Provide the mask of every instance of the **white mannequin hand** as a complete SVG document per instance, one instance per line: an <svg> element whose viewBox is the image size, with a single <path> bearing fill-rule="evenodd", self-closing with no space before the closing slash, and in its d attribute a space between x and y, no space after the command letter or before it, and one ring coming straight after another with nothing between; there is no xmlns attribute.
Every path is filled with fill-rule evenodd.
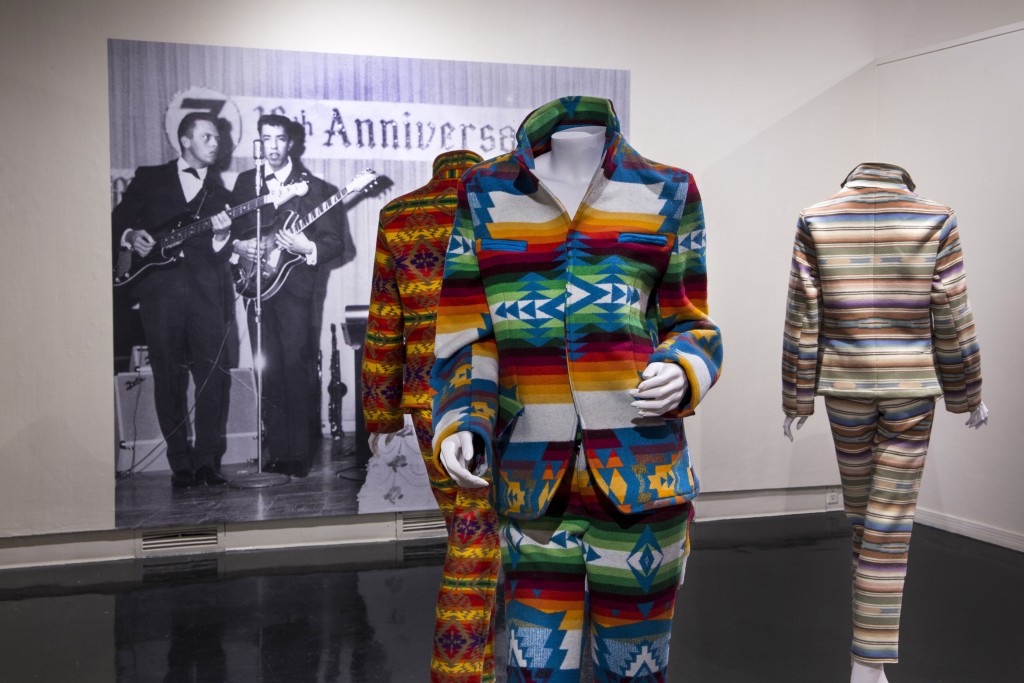
<svg viewBox="0 0 1024 683"><path fill-rule="evenodd" d="M636 389L629 392L634 399L631 405L637 408L641 417L661 415L679 406L689 386L687 378L681 367L672 363L656 362L648 365L642 375L642 380Z"/></svg>
<svg viewBox="0 0 1024 683"><path fill-rule="evenodd" d="M462 488L480 488L485 487L489 484L478 475L471 472L468 468L474 457L474 453L472 433L467 431L461 431L448 436L441 442L440 457L442 465L451 478ZM487 468L485 463L478 473L482 475Z"/></svg>
<svg viewBox="0 0 1024 683"><path fill-rule="evenodd" d="M392 432L388 433L372 433L369 435L368 444L373 456L379 456L383 447L389 445L396 436L397 432ZM380 443L382 436L384 440L383 444Z"/></svg>
<svg viewBox="0 0 1024 683"><path fill-rule="evenodd" d="M988 410L983 401L970 415L969 419L964 423L970 428L977 429L987 424L988 420Z"/></svg>
<svg viewBox="0 0 1024 683"><path fill-rule="evenodd" d="M791 416L785 416L783 424L783 431L785 436L792 442L794 438L791 427L795 419L797 421L796 428L798 431L802 427L807 420L808 416L804 416L800 416L798 419Z"/></svg>

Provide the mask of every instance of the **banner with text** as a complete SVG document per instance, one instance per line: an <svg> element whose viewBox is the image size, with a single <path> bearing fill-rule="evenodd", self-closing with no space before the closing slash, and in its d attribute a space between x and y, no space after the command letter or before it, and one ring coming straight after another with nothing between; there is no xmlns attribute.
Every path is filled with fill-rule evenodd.
<svg viewBox="0 0 1024 683"><path fill-rule="evenodd" d="M511 151L515 146L516 130L529 111L524 109L386 102L295 99L273 99L235 96L231 98L241 117L240 132L244 143L236 146L234 154L238 158L250 155L251 147L244 140L257 137L256 122L262 114L280 114L295 121L304 128L306 135L305 158L336 159L384 159L431 162L442 152L460 149L476 151L486 158Z"/></svg>

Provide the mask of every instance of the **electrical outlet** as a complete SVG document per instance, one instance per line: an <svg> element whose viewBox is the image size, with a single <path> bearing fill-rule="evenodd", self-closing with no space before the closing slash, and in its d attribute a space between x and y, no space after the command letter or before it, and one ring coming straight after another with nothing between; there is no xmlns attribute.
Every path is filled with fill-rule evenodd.
<svg viewBox="0 0 1024 683"><path fill-rule="evenodd" d="M839 496L839 490L835 487L828 487L826 490L826 505L838 505L840 501Z"/></svg>

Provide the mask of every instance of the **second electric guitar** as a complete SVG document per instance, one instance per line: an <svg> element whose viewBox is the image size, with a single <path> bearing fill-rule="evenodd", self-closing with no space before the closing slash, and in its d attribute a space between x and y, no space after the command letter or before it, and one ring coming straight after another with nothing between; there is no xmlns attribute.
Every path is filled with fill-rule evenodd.
<svg viewBox="0 0 1024 683"><path fill-rule="evenodd" d="M377 180L378 174L369 168L355 177L350 183L315 208L300 220L297 213L289 210L282 212L268 234L262 237L257 260L242 255L234 268L235 290L243 296L254 299L257 295L257 277L261 278L261 300L267 300L279 291L285 282L290 271L298 264L305 262L305 255L291 253L277 245L275 237L281 230L295 234L303 231L319 218L352 193L368 190Z"/></svg>

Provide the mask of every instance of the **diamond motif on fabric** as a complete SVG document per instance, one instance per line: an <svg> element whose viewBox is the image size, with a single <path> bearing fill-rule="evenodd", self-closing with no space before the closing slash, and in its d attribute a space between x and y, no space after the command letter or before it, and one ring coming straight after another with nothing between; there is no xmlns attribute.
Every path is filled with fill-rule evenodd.
<svg viewBox="0 0 1024 683"><path fill-rule="evenodd" d="M646 527L627 559L627 563L641 587L645 592L649 590L658 570L664 562L664 555L650 527Z"/></svg>
<svg viewBox="0 0 1024 683"><path fill-rule="evenodd" d="M411 265L417 269L422 277L426 278L436 275L441 261L440 257L432 250L431 245L421 244L412 252L410 260Z"/></svg>
<svg viewBox="0 0 1024 683"><path fill-rule="evenodd" d="M615 496L618 502L624 501L628 492L628 485L617 469L612 471L609 483L609 489Z"/></svg>
<svg viewBox="0 0 1024 683"><path fill-rule="evenodd" d="M454 624L447 628L437 641L440 646L450 658L454 657L457 653L461 651L468 642L462 635L459 628Z"/></svg>
<svg viewBox="0 0 1024 683"><path fill-rule="evenodd" d="M454 531L459 540L462 544L466 544L479 533L481 526L473 514L459 517L456 521Z"/></svg>

